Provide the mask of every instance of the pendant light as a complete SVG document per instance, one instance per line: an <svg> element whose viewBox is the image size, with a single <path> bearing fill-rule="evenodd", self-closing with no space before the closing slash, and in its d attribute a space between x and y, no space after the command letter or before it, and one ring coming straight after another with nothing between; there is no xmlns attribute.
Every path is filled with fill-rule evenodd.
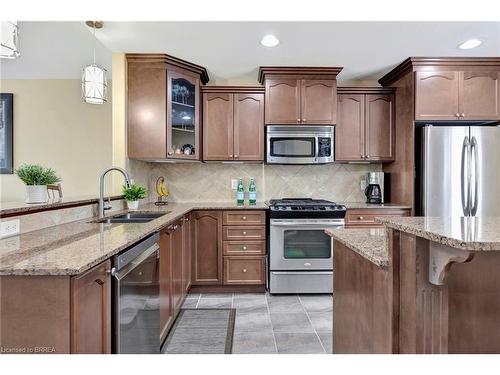
<svg viewBox="0 0 500 375"><path fill-rule="evenodd" d="M17 25L17 21L1 21L0 38L1 36L0 58L13 59L17 58L20 54L19 47L19 30Z"/></svg>
<svg viewBox="0 0 500 375"><path fill-rule="evenodd" d="M102 21L86 21L86 26L93 28L94 38L93 60L93 64L84 67L82 73L82 98L86 103L95 104L102 104L107 101L107 88L106 69L103 68L97 65L95 61L95 46L96 40L95 35L96 29L100 29L104 26Z"/></svg>

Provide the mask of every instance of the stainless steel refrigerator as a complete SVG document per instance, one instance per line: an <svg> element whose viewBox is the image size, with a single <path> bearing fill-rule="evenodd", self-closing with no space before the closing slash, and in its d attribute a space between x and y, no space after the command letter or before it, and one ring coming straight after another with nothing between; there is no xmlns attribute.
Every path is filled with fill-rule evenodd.
<svg viewBox="0 0 500 375"><path fill-rule="evenodd" d="M422 144L420 160L420 186L421 214L425 216L442 216L446 217L461 216L500 216L500 125L477 126L443 125L433 124L422 127L421 140Z"/></svg>

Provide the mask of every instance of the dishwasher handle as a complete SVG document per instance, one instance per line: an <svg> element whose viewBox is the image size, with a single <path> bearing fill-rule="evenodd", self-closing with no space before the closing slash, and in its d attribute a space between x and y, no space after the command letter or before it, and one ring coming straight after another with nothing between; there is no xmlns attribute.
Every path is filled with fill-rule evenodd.
<svg viewBox="0 0 500 375"><path fill-rule="evenodd" d="M119 271L118 272L114 266L110 273L118 280L121 280L134 269L153 254L156 253L158 257L160 246L156 243L155 243L144 251L126 266Z"/></svg>

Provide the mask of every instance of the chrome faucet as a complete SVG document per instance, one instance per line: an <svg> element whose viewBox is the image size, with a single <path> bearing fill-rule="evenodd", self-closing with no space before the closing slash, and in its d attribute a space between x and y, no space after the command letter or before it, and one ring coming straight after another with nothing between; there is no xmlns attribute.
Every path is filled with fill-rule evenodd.
<svg viewBox="0 0 500 375"><path fill-rule="evenodd" d="M103 171L99 179L99 208L98 206L99 212L99 217L100 219L104 218L104 214L105 210L111 209L112 207L110 203L110 199L108 197L108 203L106 206L104 203L104 179L106 174L111 171L114 170L118 171L124 175L125 181L125 186L130 189L131 184L129 175L126 170L118 167L112 167Z"/></svg>

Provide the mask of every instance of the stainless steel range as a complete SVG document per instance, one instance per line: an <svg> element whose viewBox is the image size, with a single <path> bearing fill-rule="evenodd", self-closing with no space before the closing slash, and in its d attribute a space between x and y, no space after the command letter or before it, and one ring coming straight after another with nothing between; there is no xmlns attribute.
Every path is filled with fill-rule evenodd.
<svg viewBox="0 0 500 375"><path fill-rule="evenodd" d="M325 233L325 229L343 227L346 210L344 206L329 201L306 198L287 198L283 199L270 201L270 238L269 287L270 293L333 293L333 276L332 241L330 236Z"/></svg>

